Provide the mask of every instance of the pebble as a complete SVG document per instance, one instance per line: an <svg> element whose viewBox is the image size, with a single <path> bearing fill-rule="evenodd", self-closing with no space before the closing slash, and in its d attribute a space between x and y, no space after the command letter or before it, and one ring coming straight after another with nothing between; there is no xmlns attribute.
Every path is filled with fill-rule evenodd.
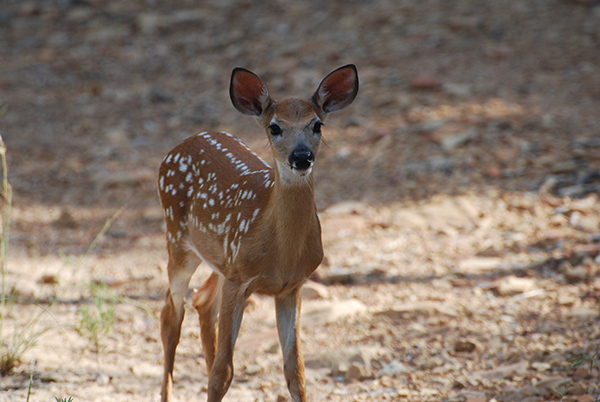
<svg viewBox="0 0 600 402"><path fill-rule="evenodd" d="M589 275L589 271L588 268L582 265L580 265L566 270L564 274L566 279L572 282L583 282L587 280Z"/></svg>
<svg viewBox="0 0 600 402"><path fill-rule="evenodd" d="M477 345L475 342L468 340L457 340L454 344L453 349L455 352L460 353L469 353L473 352L477 349Z"/></svg>
<svg viewBox="0 0 600 402"><path fill-rule="evenodd" d="M431 75L425 74L417 74L411 78L409 84L412 89L417 90L436 90L440 88L442 84L437 78Z"/></svg>
<svg viewBox="0 0 600 402"><path fill-rule="evenodd" d="M344 347L330 350L320 354L311 356L305 356L305 364L307 368L315 369L326 368L333 370L334 375L340 372L347 372L353 363L361 365L366 368L370 368L373 361L377 360L381 356L389 355L389 350L378 346L356 346L354 347Z"/></svg>
<svg viewBox="0 0 600 402"><path fill-rule="evenodd" d="M367 310L366 306L360 301L353 299L347 300L339 300L335 301L325 300L315 300L303 304L302 310L301 323L303 326L322 325L340 320L346 318L365 313Z"/></svg>
<svg viewBox="0 0 600 402"><path fill-rule="evenodd" d="M497 257L472 257L460 261L458 265L460 272L471 273L487 272L492 271L498 269L502 266L502 259Z"/></svg>
<svg viewBox="0 0 600 402"><path fill-rule="evenodd" d="M374 313L375 317L380 316L384 316L394 320L403 320L416 315L428 315L430 316L437 315L458 316L458 313L445 306L440 303L428 301L417 301L413 302L408 302L383 310Z"/></svg>
<svg viewBox="0 0 600 402"><path fill-rule="evenodd" d="M54 227L66 229L75 229L79 227L79 224L76 219L72 216L70 212L66 210L63 210L61 214L52 224Z"/></svg>
<svg viewBox="0 0 600 402"><path fill-rule="evenodd" d="M302 297L304 300L308 300L325 299L329 298L329 292L328 287L324 285L313 281L307 281L302 288Z"/></svg>
<svg viewBox="0 0 600 402"><path fill-rule="evenodd" d="M264 370L263 369L260 365L256 364L250 364L245 367L245 374L250 375L255 375L260 373Z"/></svg>
<svg viewBox="0 0 600 402"><path fill-rule="evenodd" d="M454 96L458 98L466 98L472 95L472 90L471 85L467 84L444 83L442 87L444 91L450 95Z"/></svg>
<svg viewBox="0 0 600 402"><path fill-rule="evenodd" d="M494 288L500 296L510 296L531 291L537 288L535 279L526 278L522 278L511 275L502 279L496 283Z"/></svg>
<svg viewBox="0 0 600 402"><path fill-rule="evenodd" d="M552 366L550 363L544 362L535 362L531 363L531 365L532 368L539 372L544 372L550 370Z"/></svg>
<svg viewBox="0 0 600 402"><path fill-rule="evenodd" d="M122 186L130 187L137 186L141 184L140 178L136 172L123 170L124 171L100 171L92 175L91 179L94 184L99 188L106 188Z"/></svg>
<svg viewBox="0 0 600 402"><path fill-rule="evenodd" d="M409 373L411 370L408 368L401 362L397 360L394 360L377 372L377 377L395 377L401 374Z"/></svg>
<svg viewBox="0 0 600 402"><path fill-rule="evenodd" d="M512 377L513 375L522 374L526 373L529 367L529 363L526 361L522 361L513 364L500 366L489 370L480 371L473 373L473 376L483 379L489 380L504 379Z"/></svg>
<svg viewBox="0 0 600 402"><path fill-rule="evenodd" d="M347 371L345 375L345 381L349 382L361 380L369 376L371 372L362 364L356 362L351 364Z"/></svg>

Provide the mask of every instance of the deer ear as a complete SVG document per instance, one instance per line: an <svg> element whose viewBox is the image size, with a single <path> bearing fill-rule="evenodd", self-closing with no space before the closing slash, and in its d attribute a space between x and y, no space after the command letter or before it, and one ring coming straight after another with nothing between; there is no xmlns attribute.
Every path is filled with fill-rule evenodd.
<svg viewBox="0 0 600 402"><path fill-rule="evenodd" d="M351 104L355 98L357 94L359 86L357 69L353 63L339 68L330 73L325 77L312 97L313 102L318 106L326 113L341 110L345 108Z"/></svg>
<svg viewBox="0 0 600 402"><path fill-rule="evenodd" d="M233 70L230 85L230 98L235 108L242 113L247 115L260 116L271 101L269 94L268 88L258 76L248 70L238 67Z"/></svg>

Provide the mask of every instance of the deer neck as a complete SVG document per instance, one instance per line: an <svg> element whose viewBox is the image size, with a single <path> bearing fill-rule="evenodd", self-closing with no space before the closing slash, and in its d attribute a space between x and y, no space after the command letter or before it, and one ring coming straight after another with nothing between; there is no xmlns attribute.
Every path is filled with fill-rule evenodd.
<svg viewBox="0 0 600 402"><path fill-rule="evenodd" d="M300 177L292 181L284 179L275 166L275 180L272 194L269 201L268 210L270 225L277 234L277 241L279 248L291 257L304 249L309 241L318 241L320 246L320 227L314 200L314 179L312 171L305 177Z"/></svg>

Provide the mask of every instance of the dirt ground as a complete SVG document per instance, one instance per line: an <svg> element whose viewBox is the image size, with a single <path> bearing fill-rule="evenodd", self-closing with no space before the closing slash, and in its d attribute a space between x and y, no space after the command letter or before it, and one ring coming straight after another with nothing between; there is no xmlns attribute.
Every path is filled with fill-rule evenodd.
<svg viewBox="0 0 600 402"><path fill-rule="evenodd" d="M302 338L310 401L600 401L600 202L600 3L590 0L439 1L435 0L308 1L178 0L3 0L0 11L0 130L8 149L9 178L14 190L7 282L18 297L9 308L1 337L36 340L12 373L0 378L0 401L47 401L72 397L74 401L158 401L163 366L158 319L167 282L164 228L156 190L157 169L165 153L186 137L211 128L234 133L269 161L268 142L251 118L237 113L227 97L231 69L243 65L262 76L275 96L310 96L326 73L348 62L357 64L361 88L354 105L328 119L315 173L326 258L304 293ZM289 401L283 377L271 299L256 297L246 311L234 359L236 375L226 401ZM176 400L205 400L207 379L195 312L188 306L176 363L174 392ZM207 273L204 267L191 281L196 288Z"/></svg>

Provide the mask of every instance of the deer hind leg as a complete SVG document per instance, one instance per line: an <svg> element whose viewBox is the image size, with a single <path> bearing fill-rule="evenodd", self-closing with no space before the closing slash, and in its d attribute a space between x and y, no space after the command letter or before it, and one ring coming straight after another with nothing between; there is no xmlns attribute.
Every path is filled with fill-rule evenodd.
<svg viewBox="0 0 600 402"><path fill-rule="evenodd" d="M204 350L208 373L210 374L214 361L217 346L216 325L221 299L222 278L217 273L213 272L200 289L194 290L194 294L192 298L192 304L197 311L199 316L200 331L202 344Z"/></svg>
<svg viewBox="0 0 600 402"><path fill-rule="evenodd" d="M277 325L283 355L284 365L284 373L288 387L290 393L294 402L306 402L305 371L303 358L300 345L299 328L299 323L301 300L300 288L299 288L290 293L279 296L275 298Z"/></svg>
<svg viewBox="0 0 600 402"><path fill-rule="evenodd" d="M184 300L189 284L191 277L201 261L195 255L181 253L179 258L173 257L174 253L170 249L168 266L169 286L165 296L165 304L161 313L161 337L163 345L164 355L164 374L161 392L162 401L167 402L171 400L171 396L173 383L173 372L176 349L179 342L184 314Z"/></svg>

